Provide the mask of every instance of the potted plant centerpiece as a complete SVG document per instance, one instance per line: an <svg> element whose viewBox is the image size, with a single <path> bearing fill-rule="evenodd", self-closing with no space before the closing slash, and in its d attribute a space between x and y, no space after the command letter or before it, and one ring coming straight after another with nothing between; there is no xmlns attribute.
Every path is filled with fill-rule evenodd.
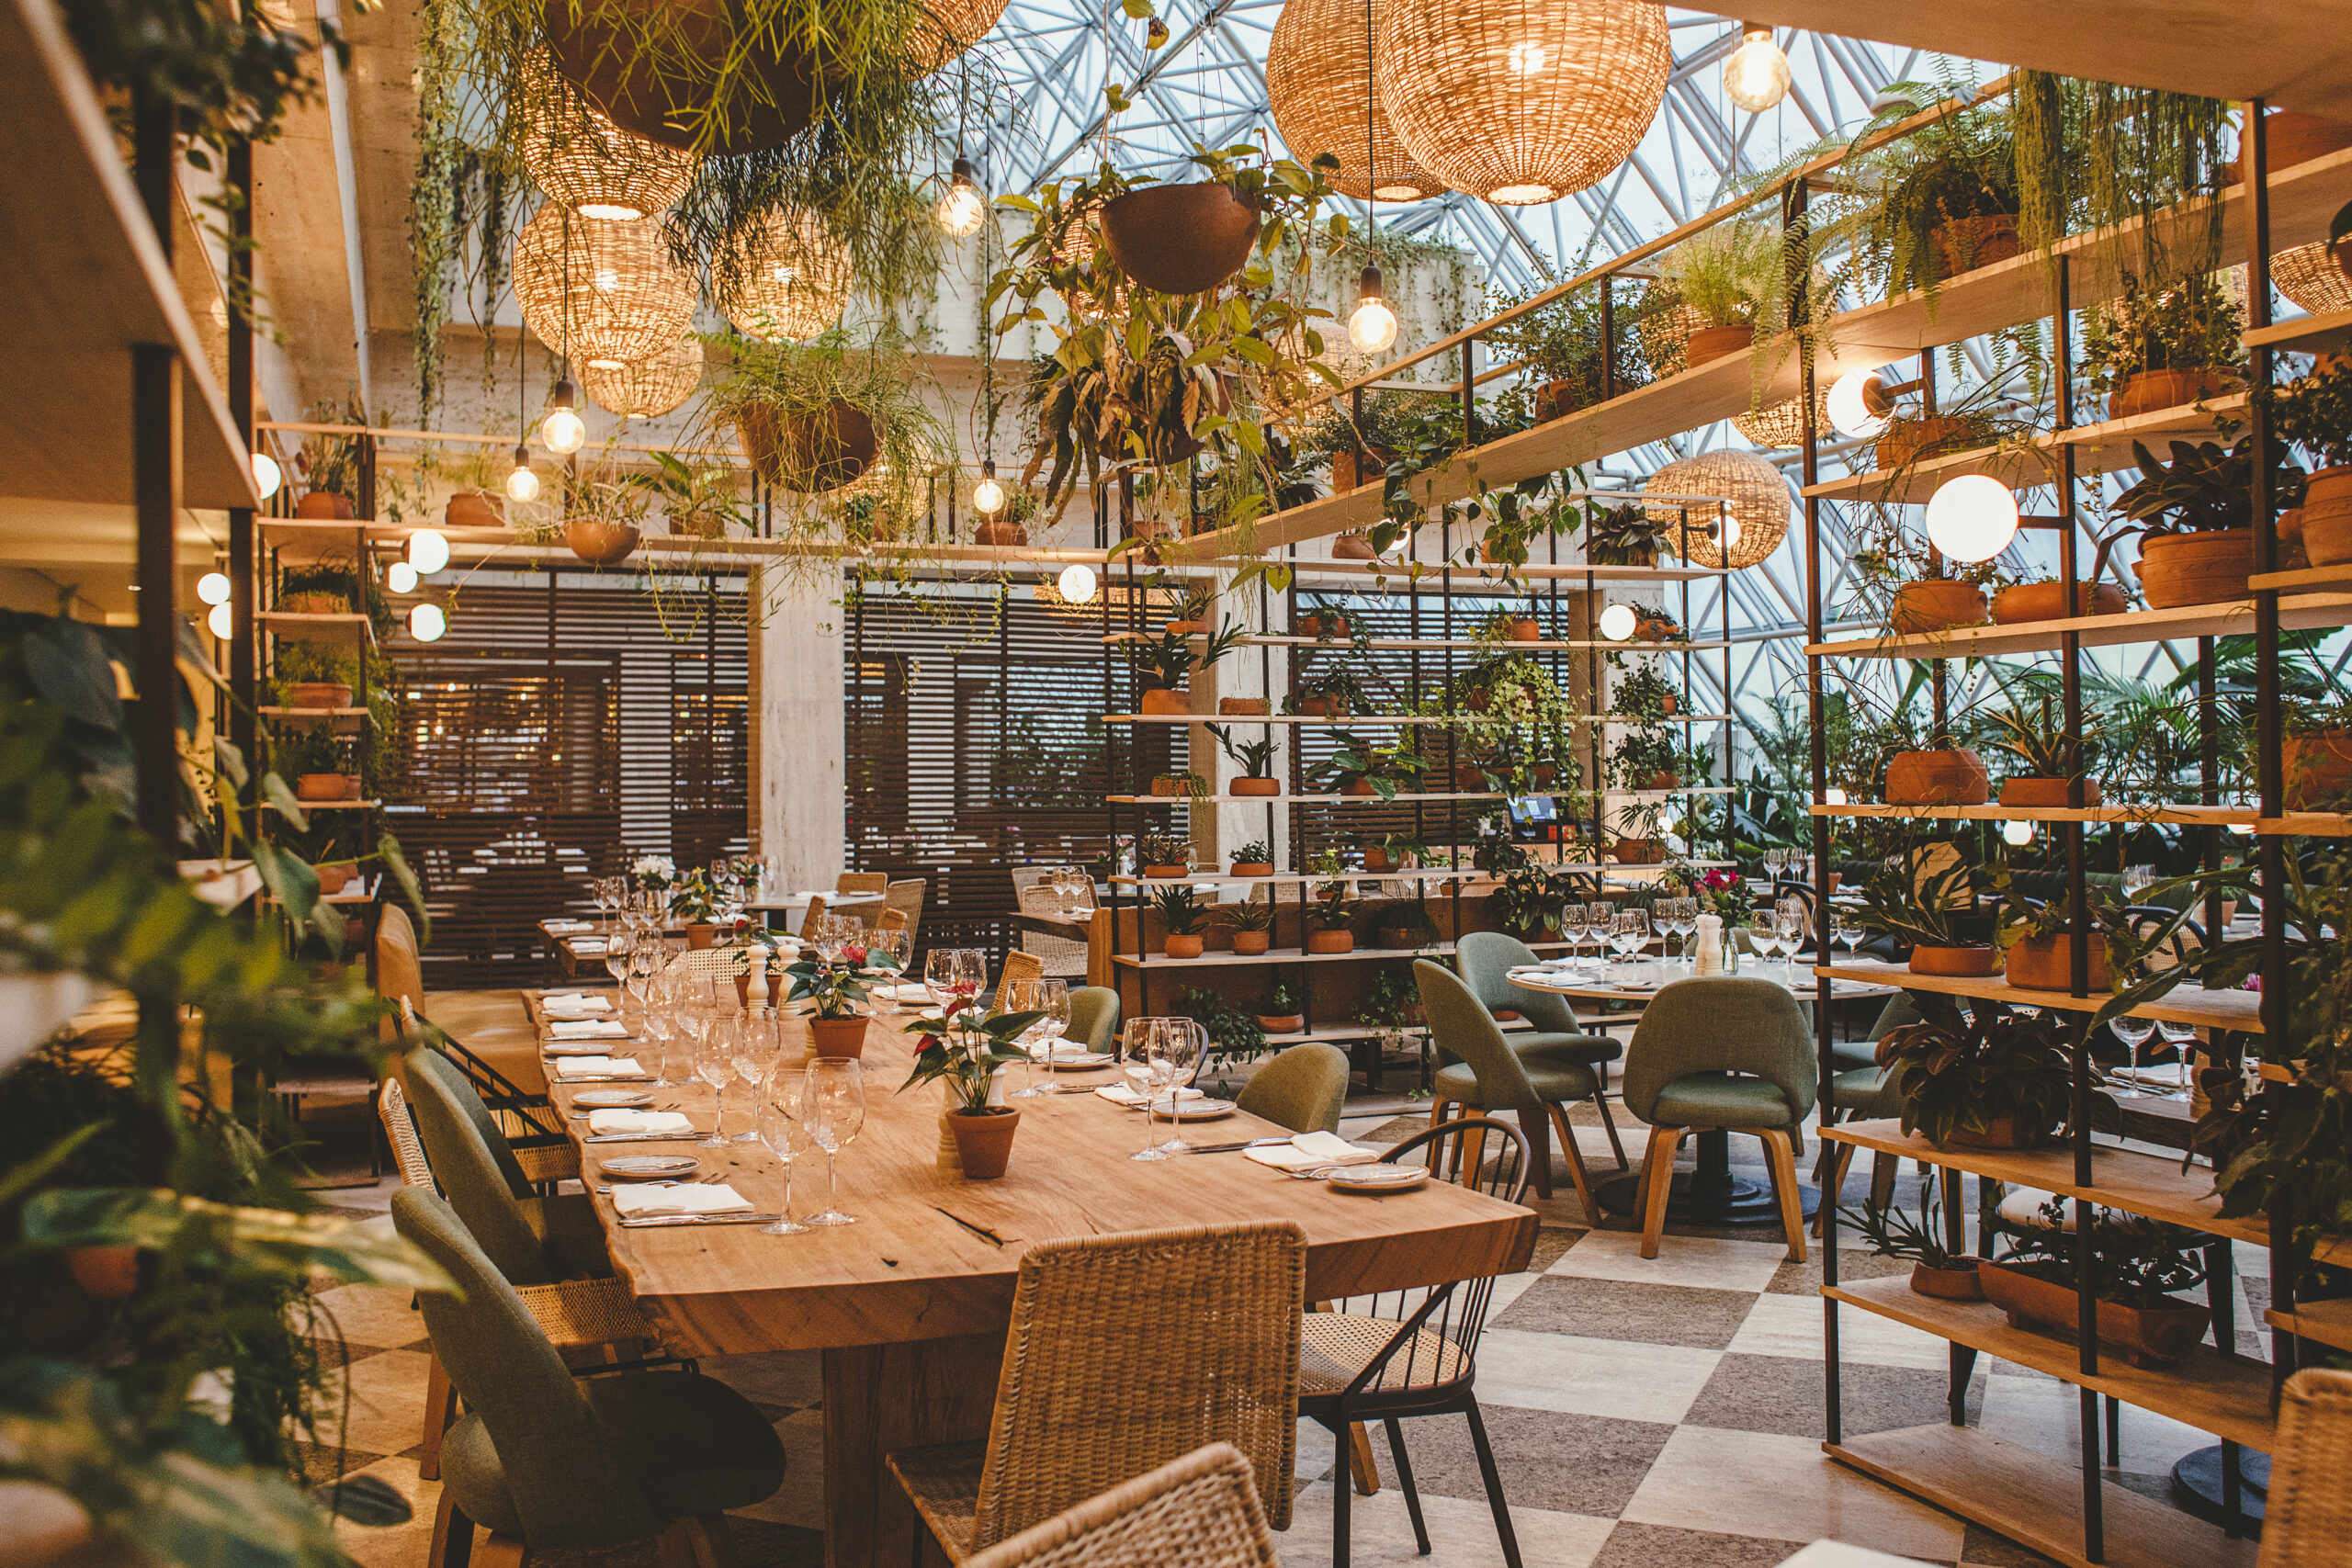
<svg viewBox="0 0 2352 1568"><path fill-rule="evenodd" d="M1189 882L1155 888L1151 896L1152 908L1163 929L1163 954L1171 959L1199 958L1203 953L1205 942L1200 932L1208 912Z"/></svg>
<svg viewBox="0 0 2352 1568"><path fill-rule="evenodd" d="M1900 1124L1905 1134L1917 1133L1938 1147L2008 1148L2035 1146L2066 1122L2072 1096L2072 1073L2066 1055L2035 1011L1978 998L1964 1014L1954 998L1932 992L1910 992L1922 1019L1887 1031L1876 1048L1876 1063L1888 1070L1886 1084L1904 1100Z"/></svg>
<svg viewBox="0 0 2352 1568"><path fill-rule="evenodd" d="M1949 842L1913 848L1886 859L1862 880L1859 904L1850 911L1853 923L1861 931L1912 949L1909 964L1915 973L1981 977L1996 972L1999 959L1994 944L1963 929L1963 917L1973 917L1975 903L1973 872Z"/></svg>
<svg viewBox="0 0 2352 1568"><path fill-rule="evenodd" d="M2120 1351L2134 1368L2168 1365L2186 1358L2201 1341L2211 1320L2210 1309L2176 1294L2205 1282L2203 1250L2211 1236L2148 1217L2096 1208L2090 1238L2094 1260L2096 1331L2100 1341ZM1979 1273L1985 1299L2007 1314L2013 1327L2042 1326L2071 1337L2081 1323L2075 1224L2080 1223L2081 1208L2055 1196L2039 1211L2035 1224L2005 1226L2007 1244L1999 1258L1980 1261Z"/></svg>
<svg viewBox="0 0 2352 1568"><path fill-rule="evenodd" d="M1345 731L1334 731L1332 739L1335 749L1331 755L1308 767L1301 776L1311 791L1331 795L1374 796L1388 802L1396 798L1401 785L1417 784L1429 765L1426 759L1394 743L1361 740Z"/></svg>
<svg viewBox="0 0 2352 1568"><path fill-rule="evenodd" d="M1278 796L1281 793L1281 782L1272 775L1272 760L1279 743L1272 738L1236 742L1225 726L1211 724L1204 727L1216 738L1225 755L1242 768L1244 773L1228 781L1227 791L1235 796Z"/></svg>
<svg viewBox="0 0 2352 1568"><path fill-rule="evenodd" d="M842 944L838 962L829 963L820 955L796 963L785 971L794 981L786 1000L811 1002L806 1015L814 1055L824 1057L861 1057L869 1019L858 1008L869 1000L869 987L885 977L896 980L896 966L884 962L869 966L873 952L860 942Z"/></svg>
<svg viewBox="0 0 2352 1568"><path fill-rule="evenodd" d="M1270 950L1275 914L1271 899L1253 898L1218 906L1211 912L1216 923L1228 933L1233 953L1243 956L1261 955Z"/></svg>
<svg viewBox="0 0 2352 1568"><path fill-rule="evenodd" d="M2245 598L2254 562L2254 535L2250 491L2255 459L2250 437L2226 452L2216 443L2172 442L2170 465L2158 460L2143 444L2134 441L2132 452L2143 477L2116 498L2115 509L2143 531L2138 573L2145 600L2152 608L2167 608ZM2283 504L2301 501L2302 472L2290 464L2273 473L2271 492Z"/></svg>
<svg viewBox="0 0 2352 1568"><path fill-rule="evenodd" d="M2154 285L2128 276L2120 299L2089 312L2085 336L2084 366L2091 389L2109 392L2109 412L2113 419L2199 403L2234 390L2241 381L2243 317L2217 274L2197 273L2169 284Z"/></svg>
<svg viewBox="0 0 2352 1568"><path fill-rule="evenodd" d="M969 1004L958 1001L940 1014L911 1021L903 1031L920 1037L915 1066L900 1090L934 1080L944 1086L949 1103L942 1116L954 1140L961 1170L968 1179L995 1179L1003 1175L1021 1115L1017 1108L991 1103L995 1076L1005 1066L1029 1059L1011 1046L1020 1034L1044 1016L1035 1010L981 1018Z"/></svg>
<svg viewBox="0 0 2352 1568"><path fill-rule="evenodd" d="M713 943L717 931L711 920L718 897L707 871L695 866L677 874L668 892L668 918L683 925L690 950L708 949Z"/></svg>
<svg viewBox="0 0 2352 1568"><path fill-rule="evenodd" d="M1231 874L1240 877L1264 877L1273 875L1272 855L1267 844L1261 840L1250 840L1232 851Z"/></svg>
<svg viewBox="0 0 2352 1568"><path fill-rule="evenodd" d="M1656 567L1661 555L1672 548L1679 521L1662 521L1646 508L1630 504L1612 508L1595 506L1586 523L1586 558L1594 565Z"/></svg>
<svg viewBox="0 0 2352 1568"><path fill-rule="evenodd" d="M273 750L276 771L282 776L293 776L297 800L312 803L336 801L345 797L345 777L342 765L344 748L342 741L324 726L309 726L279 735Z"/></svg>

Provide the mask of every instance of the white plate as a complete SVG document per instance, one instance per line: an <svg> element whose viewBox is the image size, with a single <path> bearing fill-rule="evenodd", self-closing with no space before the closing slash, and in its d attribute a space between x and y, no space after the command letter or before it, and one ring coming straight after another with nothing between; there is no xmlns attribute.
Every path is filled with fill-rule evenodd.
<svg viewBox="0 0 2352 1568"><path fill-rule="evenodd" d="M1234 1102L1204 1097L1198 1100L1180 1100L1173 1119L1179 1122L1208 1121L1230 1115L1236 1109ZM1165 1120L1170 1118L1170 1111L1164 1103L1154 1106L1155 1119Z"/></svg>
<svg viewBox="0 0 2352 1568"><path fill-rule="evenodd" d="M1082 1070L1098 1068L1112 1062L1114 1058L1110 1053L1057 1053L1049 1058L1038 1058L1039 1065L1064 1070Z"/></svg>
<svg viewBox="0 0 2352 1568"><path fill-rule="evenodd" d="M607 1176L633 1179L674 1178L691 1174L698 1168L699 1160L691 1156L624 1156L599 1158L600 1172Z"/></svg>
<svg viewBox="0 0 2352 1568"><path fill-rule="evenodd" d="M574 1096L574 1104L594 1108L631 1108L650 1104L653 1099L651 1092L647 1090L607 1089L588 1089Z"/></svg>
<svg viewBox="0 0 2352 1568"><path fill-rule="evenodd" d="M1354 1166L1328 1168L1319 1173L1333 1188L1348 1190L1374 1192L1406 1190L1418 1186L1427 1179L1430 1173L1426 1165L1378 1163Z"/></svg>

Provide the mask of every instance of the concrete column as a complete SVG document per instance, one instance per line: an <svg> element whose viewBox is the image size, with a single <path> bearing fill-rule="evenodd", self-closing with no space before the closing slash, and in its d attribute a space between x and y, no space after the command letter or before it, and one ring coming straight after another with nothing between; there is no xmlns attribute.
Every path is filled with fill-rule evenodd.
<svg viewBox="0 0 2352 1568"><path fill-rule="evenodd" d="M845 668L840 577L769 568L755 573L750 598L755 608L750 641L752 782L752 834L756 852L776 856L783 883L787 888L830 890L845 866Z"/></svg>

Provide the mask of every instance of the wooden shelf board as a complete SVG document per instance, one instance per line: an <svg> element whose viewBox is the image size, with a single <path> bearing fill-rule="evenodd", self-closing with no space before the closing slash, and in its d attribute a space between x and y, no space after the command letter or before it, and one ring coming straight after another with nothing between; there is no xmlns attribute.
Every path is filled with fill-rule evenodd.
<svg viewBox="0 0 2352 1568"><path fill-rule="evenodd" d="M1141 961L1131 953L1114 953L1113 963L1125 968L1155 970L1213 967L1256 967L1368 960L1402 960L1436 955L1452 955L1455 945L1449 942L1419 948L1404 949L1359 946L1342 953L1316 953L1290 948L1276 948L1264 954L1243 955L1226 951L1208 951L1197 958L1175 959L1158 953ZM1560 942L1528 943L1532 949L1566 951L1566 944Z"/></svg>
<svg viewBox="0 0 2352 1568"><path fill-rule="evenodd" d="M1840 805L1813 805L1809 814L1819 817L1934 819L2114 822L2222 825L2256 822L2259 807L2252 805L2211 806L2182 804L2104 806L2082 807L2008 807L1996 803L1965 806L1894 806L1849 803Z"/></svg>
<svg viewBox="0 0 2352 1568"><path fill-rule="evenodd" d="M1276 805L1286 804L1324 805L1396 805L1504 799L1504 795L1492 793L1399 793L1392 801L1384 801L1379 795L1291 795L1273 796L1238 796L1212 794L1195 797L1185 795L1113 795L1105 798L1112 804L1175 806L1197 801L1204 805Z"/></svg>
<svg viewBox="0 0 2352 1568"><path fill-rule="evenodd" d="M2310 354L2341 354L2352 345L2352 310L2339 310L2304 315L2264 328L2246 331L2243 340L2247 348L2267 345L2276 350Z"/></svg>
<svg viewBox="0 0 2352 1568"><path fill-rule="evenodd" d="M2077 450L2077 475L2087 476L2137 468L2132 443L2143 440L2158 452L2170 440L2210 438L2218 431L2217 417L2243 413L2246 394L2238 393L2209 400L2203 407L2187 405L2042 434L2029 445L2007 448L1981 447L1923 459L1906 468L1850 474L1802 489L1803 495L1887 504L1922 504L1947 480L1966 475L1990 474L2015 491L2056 485L2060 478L2057 447L2071 446Z"/></svg>
<svg viewBox="0 0 2352 1568"><path fill-rule="evenodd" d="M2255 618L2252 599L2201 605L1963 628L1930 633L1885 636L1805 646L1805 653L1835 658L1928 660L2060 651L2065 632L2078 633L2084 647L2105 647L2252 633ZM2281 629L2327 628L2352 623L2352 593L2313 593L2279 601Z"/></svg>
<svg viewBox="0 0 2352 1568"><path fill-rule="evenodd" d="M2338 587L2352 590L2352 562L2249 576L2249 586L2256 591L2274 590L2289 593Z"/></svg>
<svg viewBox="0 0 2352 1568"><path fill-rule="evenodd" d="M2352 1299L2301 1303L2291 1314L2274 1308L2266 1309L2265 1319L2274 1328L2324 1345L2340 1351L2352 1352Z"/></svg>
<svg viewBox="0 0 2352 1568"><path fill-rule="evenodd" d="M1498 582L1510 579L1528 581L1589 581L1593 582L1655 583L1687 581L1725 575L1723 569L1689 566L1629 567L1577 563L1554 564L1531 562L1527 567L1508 569L1493 562L1468 566L1456 563L1450 569L1454 579L1468 577ZM1418 565L1422 580L1439 578L1448 570L1443 563L1402 561L1380 562L1304 560L1293 563L1301 574L1329 573L1349 576L1405 577Z"/></svg>
<svg viewBox="0 0 2352 1568"><path fill-rule="evenodd" d="M1120 713L1102 715L1103 722L1188 724L1204 723L1344 728L1353 726L1447 725L1458 721L1450 716L1354 715L1340 719L1292 715L1182 715Z"/></svg>
<svg viewBox="0 0 2352 1568"><path fill-rule="evenodd" d="M374 642L371 622L367 615L356 613L327 615L297 614L266 610L254 617L261 626L274 636L313 642L344 644L355 647Z"/></svg>
<svg viewBox="0 0 2352 1568"><path fill-rule="evenodd" d="M2103 991L2078 999L2065 993L2012 987L2001 976L1964 977L1914 974L1905 965L1849 958L1815 973L1909 989L1998 1001L2016 1006L2087 1012L2097 1011L2112 998ZM2259 993L2251 991L2210 991L2181 987L2154 1002L2133 1010L2134 1015L2238 1032L2261 1032Z"/></svg>
<svg viewBox="0 0 2352 1568"><path fill-rule="evenodd" d="M2254 1541L2228 1540L2219 1528L2109 1481L2099 1483L2105 1551L2097 1565L2085 1555L2080 1512L2084 1486L2076 1465L1980 1430L1940 1424L1879 1432L1823 1447L1831 1459L1954 1514L1969 1518L2073 1568L2256 1568L2258 1547Z"/></svg>
<svg viewBox="0 0 2352 1568"><path fill-rule="evenodd" d="M306 812L344 809L379 809L384 803L379 799L363 799L314 802L298 802Z"/></svg>
<svg viewBox="0 0 2352 1568"><path fill-rule="evenodd" d="M2329 812L2291 812L2281 818L2261 818L2256 823L2256 834L2283 836L2338 837L2352 836L2352 816Z"/></svg>
<svg viewBox="0 0 2352 1568"><path fill-rule="evenodd" d="M1822 1289L1825 1296L2267 1452L2274 1438L2275 1425L2269 1407L2271 1375L2267 1364L2225 1355L2201 1345L2174 1366L2144 1369L2132 1367L2121 1353L2102 1345L2096 1374L2082 1373L2074 1340L2045 1330L2011 1327L2004 1313L1985 1302L1950 1302L1911 1292L1907 1275L1895 1275Z"/></svg>
<svg viewBox="0 0 2352 1568"><path fill-rule="evenodd" d="M1208 871L1174 878L1155 878L1116 874L1106 879L1114 886L1149 888L1176 886L1195 886L1205 883L1259 886L1285 886L1332 881L1398 881L1430 882L1459 878L1471 883L1492 881L1487 875L1466 865L1459 869L1427 867L1379 872L1348 868L1336 874L1285 872L1256 876L1237 876Z"/></svg>

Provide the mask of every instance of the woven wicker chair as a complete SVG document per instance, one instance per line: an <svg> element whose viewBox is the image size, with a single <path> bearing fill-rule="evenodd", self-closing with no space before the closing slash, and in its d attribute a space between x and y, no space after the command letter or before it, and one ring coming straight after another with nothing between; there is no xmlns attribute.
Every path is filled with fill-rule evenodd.
<svg viewBox="0 0 2352 1568"><path fill-rule="evenodd" d="M971 1568L1272 1568L1278 1559L1246 1458L1229 1444L1215 1443L1117 1487L971 1557Z"/></svg>
<svg viewBox="0 0 2352 1568"><path fill-rule="evenodd" d="M900 909L885 908L874 923L876 930L883 931L905 931L910 930L910 919L906 912Z"/></svg>
<svg viewBox="0 0 2352 1568"><path fill-rule="evenodd" d="M1002 998L1010 986L1019 982L1045 978L1045 966L1037 955L1019 951L1009 952L1000 976L999 985L990 1003L990 1011L1002 1010Z"/></svg>
<svg viewBox="0 0 2352 1568"><path fill-rule="evenodd" d="M2280 1408L2257 1568L2335 1568L2352 1559L2352 1489L2344 1484L2347 1465L2352 1465L2352 1372L2311 1370L2299 1372L2287 1382Z"/></svg>
<svg viewBox="0 0 2352 1568"><path fill-rule="evenodd" d="M1265 1512L1275 1528L1287 1528L1290 1517L1306 1250L1302 1229L1287 1222L1145 1232L1044 1243L1023 1256L988 1439L895 1452L887 1461L932 1536L953 1562L962 1562L1102 1492L1213 1441L1231 1441L1268 1480ZM1167 1330L1136 1339L1136 1325L1148 1322Z"/></svg>
<svg viewBox="0 0 2352 1568"><path fill-rule="evenodd" d="M889 882L886 873L842 873L837 875L835 891L836 895L852 894L885 894Z"/></svg>
<svg viewBox="0 0 2352 1568"><path fill-rule="evenodd" d="M1421 1555L1431 1550L1399 1422L1404 1417L1460 1412L1466 1417L1507 1568L1521 1568L1519 1549L1475 1393L1475 1356L1494 1283L1492 1276L1337 1303L1342 1310L1307 1313L1304 1317L1299 1414L1330 1430L1345 1452L1351 1424L1379 1419L1384 1425ZM1387 1160L1400 1162L1426 1155L1439 1169L1459 1169L1462 1184L1514 1204L1522 1202L1531 1179L1528 1144L1518 1129L1490 1117L1453 1120L1388 1150ZM1334 1568L1348 1568L1351 1488L1343 1478L1333 1485ZM1500 1141L1494 1159L1486 1158L1489 1136Z"/></svg>
<svg viewBox="0 0 2352 1568"><path fill-rule="evenodd" d="M927 881L920 878L891 880L885 888L884 908L903 912L908 919L904 929L909 932L910 944L915 939L927 893Z"/></svg>

